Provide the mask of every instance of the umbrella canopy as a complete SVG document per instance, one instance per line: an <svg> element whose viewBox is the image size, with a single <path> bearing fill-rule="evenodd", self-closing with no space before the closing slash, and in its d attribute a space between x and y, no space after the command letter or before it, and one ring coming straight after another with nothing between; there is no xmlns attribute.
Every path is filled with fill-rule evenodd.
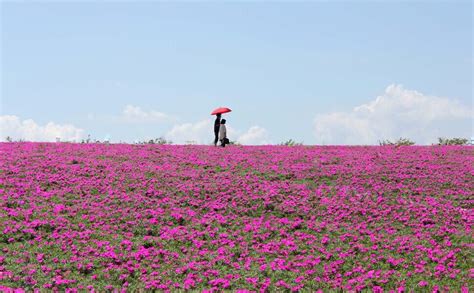
<svg viewBox="0 0 474 293"><path fill-rule="evenodd" d="M233 111L229 108L225 107L221 107L219 108L218 108L211 112L211 115L221 114L230 112Z"/></svg>

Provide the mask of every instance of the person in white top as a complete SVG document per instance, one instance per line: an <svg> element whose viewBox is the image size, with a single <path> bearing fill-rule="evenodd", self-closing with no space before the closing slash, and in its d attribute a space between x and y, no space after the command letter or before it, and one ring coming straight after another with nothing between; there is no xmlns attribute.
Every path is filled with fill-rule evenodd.
<svg viewBox="0 0 474 293"><path fill-rule="evenodd" d="M224 147L228 140L227 139L226 125L226 120L224 119L222 119L220 123L219 134L219 141L221 142L221 146Z"/></svg>

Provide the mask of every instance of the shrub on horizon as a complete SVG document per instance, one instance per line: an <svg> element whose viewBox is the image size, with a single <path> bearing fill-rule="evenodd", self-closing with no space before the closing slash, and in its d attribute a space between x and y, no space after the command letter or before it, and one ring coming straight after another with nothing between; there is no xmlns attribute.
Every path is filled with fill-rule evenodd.
<svg viewBox="0 0 474 293"><path fill-rule="evenodd" d="M467 145L469 140L465 138L445 138L439 137L438 140L438 145Z"/></svg>
<svg viewBox="0 0 474 293"><path fill-rule="evenodd" d="M147 141L139 142L137 143L140 144L156 144L161 145L170 144L174 143L170 140L167 140L163 137L158 137L160 138L151 139Z"/></svg>
<svg viewBox="0 0 474 293"><path fill-rule="evenodd" d="M285 146L300 146L304 144L301 142L297 142L292 139L288 139L290 140L281 143L278 145Z"/></svg>
<svg viewBox="0 0 474 293"><path fill-rule="evenodd" d="M388 146L386 145L395 146L410 146L415 144L415 142L407 138L401 138L401 137L395 141L386 140L380 141L379 140L379 145L382 146Z"/></svg>

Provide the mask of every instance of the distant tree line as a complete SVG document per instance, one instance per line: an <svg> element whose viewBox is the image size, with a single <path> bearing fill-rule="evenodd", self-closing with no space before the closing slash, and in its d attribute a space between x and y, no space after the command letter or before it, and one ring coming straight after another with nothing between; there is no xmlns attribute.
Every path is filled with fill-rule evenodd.
<svg viewBox="0 0 474 293"><path fill-rule="evenodd" d="M434 144L435 145L467 145L469 144L469 140L465 138L440 138L442 137L438 138L438 143ZM407 138L400 138L394 141L388 140L379 141L379 145L382 146L392 145L393 146L408 146L413 145L416 143L415 142Z"/></svg>
<svg viewBox="0 0 474 293"><path fill-rule="evenodd" d="M465 138L447 138L439 137L437 142L432 145L468 145L473 143L469 139ZM386 139L378 142L379 146L409 146L417 144L412 140L408 138L403 138L401 137L395 140L390 140ZM152 139L134 142L134 144L147 144L168 145L173 144L173 142L164 138L165 137L161 136L160 137ZM302 146L304 142L298 142L292 139L287 140L278 144L280 146ZM85 139L83 139L79 142L83 144L90 143L109 143L109 140L105 140L101 141L96 139L92 139L90 135ZM21 139L14 140L11 136L7 136L6 139L7 142L23 142L27 140ZM195 141L186 141L186 145L194 145L198 143ZM238 141L231 141L229 145L241 145ZM61 142L58 137L55 142ZM68 142L67 140L62 142Z"/></svg>

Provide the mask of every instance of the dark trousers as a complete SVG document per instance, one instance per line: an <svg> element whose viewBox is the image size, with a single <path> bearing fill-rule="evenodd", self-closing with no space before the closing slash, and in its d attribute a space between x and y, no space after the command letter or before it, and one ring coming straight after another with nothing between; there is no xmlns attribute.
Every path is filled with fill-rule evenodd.
<svg viewBox="0 0 474 293"><path fill-rule="evenodd" d="M217 145L219 133L219 130L216 131L215 129L214 134L215 134L214 145Z"/></svg>

